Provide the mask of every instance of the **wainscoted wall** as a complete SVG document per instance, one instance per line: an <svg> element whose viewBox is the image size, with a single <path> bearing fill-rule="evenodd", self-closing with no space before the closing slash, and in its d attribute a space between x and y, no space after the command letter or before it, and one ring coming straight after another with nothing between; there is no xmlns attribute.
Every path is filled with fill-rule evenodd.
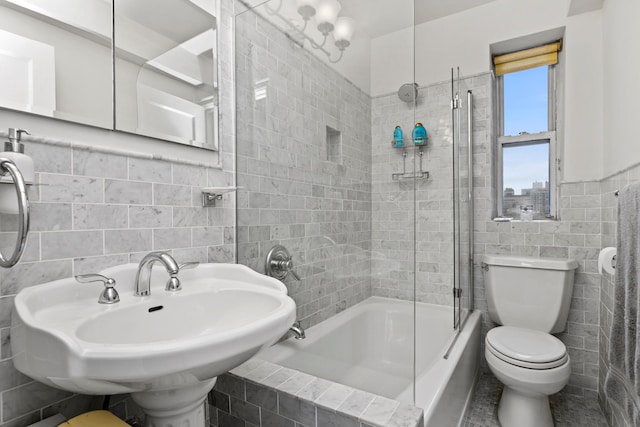
<svg viewBox="0 0 640 427"><path fill-rule="evenodd" d="M227 186L233 183L233 174L217 169L168 161L128 156L71 147L88 141L61 142L31 138L25 151L34 158L37 184L31 188L31 229L25 254L20 263L11 269L1 269L0 274L0 331L2 335L2 358L0 362L1 426L24 426L60 410L67 414L88 409L93 400L88 397L74 397L69 393L50 388L21 375L13 367L10 348L10 316L14 295L23 288L78 274L98 272L107 267L129 262L138 262L143 255L153 250L169 251L179 262L191 261L234 262L234 197L230 193L214 208L201 208L200 189L206 186ZM2 231L14 230L14 216L2 215ZM3 246L11 246L14 242L12 233L3 233Z"/></svg>
<svg viewBox="0 0 640 427"><path fill-rule="evenodd" d="M571 358L572 372L569 384L563 392L595 399L598 388L598 310L600 277L597 271L597 258L601 245L600 182L561 184L560 211L561 221L525 222L502 223L490 221L490 211L476 211L476 219L485 218L476 222L475 241L476 308L484 311L485 330L493 326L487 315L483 276L480 266L483 254L505 254L576 259L580 263L576 275L567 329L557 336L566 344ZM477 198L489 197L488 186L475 192Z"/></svg>
<svg viewBox="0 0 640 427"><path fill-rule="evenodd" d="M601 282L600 296L599 347L599 382L600 386L598 396L600 404L610 425L614 427L633 427L633 419L628 416L626 411L633 415L633 402L612 402L608 400L604 390L605 381L610 364L609 358L610 344L609 339L613 317L614 288L614 276L603 271ZM640 180L640 165L636 165L624 171L602 180L602 247L617 246L617 199L613 193L628 184Z"/></svg>
<svg viewBox="0 0 640 427"><path fill-rule="evenodd" d="M238 261L262 273L268 251L278 243L288 248L301 281L296 281L290 276L285 280L290 295L298 305L298 317L306 328L370 296L371 194L371 109L369 97L307 51L299 47L281 32L250 9L236 17L237 107L238 137L237 141L238 205Z"/></svg>

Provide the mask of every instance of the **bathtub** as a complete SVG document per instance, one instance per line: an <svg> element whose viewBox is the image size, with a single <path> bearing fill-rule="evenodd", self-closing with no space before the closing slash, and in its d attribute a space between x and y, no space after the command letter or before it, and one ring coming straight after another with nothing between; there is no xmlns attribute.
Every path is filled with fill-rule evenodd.
<svg viewBox="0 0 640 427"><path fill-rule="evenodd" d="M260 353L259 358L322 378L422 408L424 412L425 426L455 426L461 424L477 377L480 359L480 325L478 312L470 313L460 335L452 329L453 308L416 302L416 345L414 350L414 302L377 297L371 297L364 301L307 330L305 340L288 339ZM416 368L416 382L413 381L414 363Z"/></svg>

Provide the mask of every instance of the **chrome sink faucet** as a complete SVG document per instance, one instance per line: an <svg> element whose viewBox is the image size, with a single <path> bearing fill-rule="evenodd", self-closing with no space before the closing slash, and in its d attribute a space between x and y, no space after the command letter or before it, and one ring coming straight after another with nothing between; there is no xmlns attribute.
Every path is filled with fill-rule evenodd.
<svg viewBox="0 0 640 427"><path fill-rule="evenodd" d="M135 286L135 296L145 296L150 295L150 283L152 266L156 262L162 263L170 277L165 288L168 291L177 291L181 290L181 283L177 276L180 269L179 266L172 256L165 252L151 252L142 259L139 265L136 277Z"/></svg>

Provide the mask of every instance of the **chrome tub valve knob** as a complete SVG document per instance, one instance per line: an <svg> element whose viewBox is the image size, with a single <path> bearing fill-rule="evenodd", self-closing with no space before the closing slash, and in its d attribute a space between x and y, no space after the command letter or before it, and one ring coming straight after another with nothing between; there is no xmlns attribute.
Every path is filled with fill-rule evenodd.
<svg viewBox="0 0 640 427"><path fill-rule="evenodd" d="M266 275L282 280L290 273L295 279L299 281L301 280L297 273L293 269L293 264L292 257L287 249L281 245L275 245L269 252L266 258L265 269Z"/></svg>

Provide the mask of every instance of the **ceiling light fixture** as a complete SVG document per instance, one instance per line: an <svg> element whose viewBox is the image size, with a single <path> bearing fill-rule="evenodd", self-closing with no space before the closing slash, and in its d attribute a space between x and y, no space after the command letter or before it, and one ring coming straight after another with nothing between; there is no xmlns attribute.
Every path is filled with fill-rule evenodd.
<svg viewBox="0 0 640 427"><path fill-rule="evenodd" d="M298 39L297 43L303 46L306 39L313 48L321 51L329 58L329 62L335 63L341 60L345 49L349 47L355 31L355 20L343 16L339 17L342 6L338 0L295 0L297 6L296 10L305 23L301 25L296 25L292 20L287 18L281 14L283 4L280 0L278 7L273 9L267 5L266 9L271 14L277 15L292 31L293 39ZM322 40L319 44L315 38L307 34L307 28L312 19L315 21L317 30L322 34ZM340 52L339 56L335 59L330 58L332 55L326 45L330 35L332 36L336 47Z"/></svg>

